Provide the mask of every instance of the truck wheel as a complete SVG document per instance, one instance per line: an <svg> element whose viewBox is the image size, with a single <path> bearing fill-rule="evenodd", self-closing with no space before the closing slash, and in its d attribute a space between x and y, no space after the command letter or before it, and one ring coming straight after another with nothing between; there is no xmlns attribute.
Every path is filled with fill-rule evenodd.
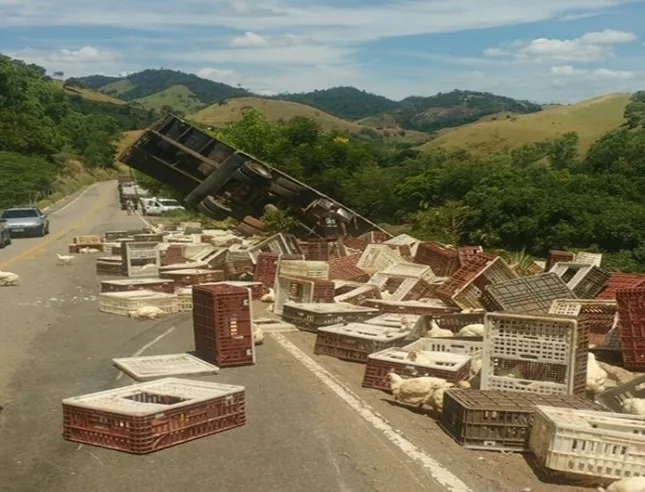
<svg viewBox="0 0 645 492"><path fill-rule="evenodd" d="M269 184L272 178L271 170L266 166L254 160L244 161L238 171L240 176L244 178L251 184L262 186L265 186Z"/></svg>
<svg viewBox="0 0 645 492"><path fill-rule="evenodd" d="M261 221L250 216L245 216L237 227L237 231L242 234L250 236L262 234L264 227L264 223Z"/></svg>
<svg viewBox="0 0 645 492"><path fill-rule="evenodd" d="M211 196L207 196L198 206L198 210L202 213L214 220L224 220L229 217L231 213L231 209L225 205L215 199Z"/></svg>

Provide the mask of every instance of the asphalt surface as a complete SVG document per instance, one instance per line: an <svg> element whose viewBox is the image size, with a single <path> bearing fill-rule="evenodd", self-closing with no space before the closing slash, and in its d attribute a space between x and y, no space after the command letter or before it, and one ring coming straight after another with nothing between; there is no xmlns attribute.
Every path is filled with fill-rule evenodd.
<svg viewBox="0 0 645 492"><path fill-rule="evenodd" d="M573 491L582 489L541 484L521 456L463 450L441 431L431 417L394 404L387 393L359 388L364 366L312 355L314 335L297 331L266 336L264 344L257 347L257 365L223 370L218 375L194 379L242 385L246 387L247 425L141 457L63 440L61 399L133 383L112 366L111 358L188 352L193 350L191 313L142 322L98 312L99 277L95 275L95 255L78 255L70 266L57 266L55 253L65 254L73 236L142 227L139 217L129 216L118 208L115 182L98 184L50 212L51 234L46 238L16 239L10 247L0 251L0 270L18 273L23 280L21 286L0 289L0 492L97 492L140 491L171 492L200 490L254 492L438 492Z"/></svg>

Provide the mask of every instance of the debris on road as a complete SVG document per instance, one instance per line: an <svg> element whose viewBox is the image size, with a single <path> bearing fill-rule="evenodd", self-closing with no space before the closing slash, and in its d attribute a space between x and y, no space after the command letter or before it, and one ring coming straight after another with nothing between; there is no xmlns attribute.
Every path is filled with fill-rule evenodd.
<svg viewBox="0 0 645 492"><path fill-rule="evenodd" d="M11 272L0 271L0 286L16 286L20 285L21 279L19 275Z"/></svg>

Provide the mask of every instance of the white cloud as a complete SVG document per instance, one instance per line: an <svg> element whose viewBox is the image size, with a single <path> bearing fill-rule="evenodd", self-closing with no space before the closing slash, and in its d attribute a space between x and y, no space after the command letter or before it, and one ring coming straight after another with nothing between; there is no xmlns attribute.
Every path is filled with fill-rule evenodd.
<svg viewBox="0 0 645 492"><path fill-rule="evenodd" d="M600 45L628 43L638 40L635 34L630 32L619 31L608 29L605 30L600 32L592 32L584 34L579 40L583 43L593 45Z"/></svg>
<svg viewBox="0 0 645 492"><path fill-rule="evenodd" d="M484 50L483 54L486 56L493 57L499 57L506 56L511 53L506 50L499 48L489 48L485 50Z"/></svg>
<svg viewBox="0 0 645 492"><path fill-rule="evenodd" d="M246 31L244 35L235 37L229 42L230 46L235 47L251 47L253 48L267 46L268 44L267 40L263 37L253 32Z"/></svg>
<svg viewBox="0 0 645 492"><path fill-rule="evenodd" d="M579 74L583 74L588 71L577 69L570 65L564 65L562 66L554 66L550 67L550 72L555 75L559 75L570 76Z"/></svg>
<svg viewBox="0 0 645 492"><path fill-rule="evenodd" d="M221 82L232 81L236 75L235 71L227 69L221 69L210 67L206 67L193 72L199 77L207 79Z"/></svg>
<svg viewBox="0 0 645 492"><path fill-rule="evenodd" d="M185 53L177 53L169 56L174 57L173 63L184 62L190 62L202 64L208 63L227 64L233 63L238 64L245 64L268 65L280 64L284 66L295 65L330 65L342 63L354 50L324 45L297 45L291 46L254 48L242 49L230 49L207 51L196 51Z"/></svg>
<svg viewBox="0 0 645 492"><path fill-rule="evenodd" d="M569 77L582 77L595 80L604 79L615 79L626 80L633 79L635 75L632 71L628 71L612 70L603 68L599 68L591 70L575 68L570 65L564 65L562 66L554 66L550 67L550 72L555 75Z"/></svg>

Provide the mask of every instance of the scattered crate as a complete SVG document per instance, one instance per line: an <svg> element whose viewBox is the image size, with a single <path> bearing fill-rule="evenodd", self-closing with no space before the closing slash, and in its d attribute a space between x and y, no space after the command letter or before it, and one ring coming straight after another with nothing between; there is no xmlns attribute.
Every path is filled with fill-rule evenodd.
<svg viewBox="0 0 645 492"><path fill-rule="evenodd" d="M106 241L115 241L124 238L126 238L130 235L130 231L107 231L104 235Z"/></svg>
<svg viewBox="0 0 645 492"><path fill-rule="evenodd" d="M362 285L347 292L336 296L331 301L361 305L368 299L381 299L381 292L377 286L369 285Z"/></svg>
<svg viewBox="0 0 645 492"><path fill-rule="evenodd" d="M188 262L184 256L185 245L177 244L172 244L164 251L160 252L160 260L162 266Z"/></svg>
<svg viewBox="0 0 645 492"><path fill-rule="evenodd" d="M429 377L437 377L453 383L469 379L472 356L465 354L460 354L445 352L435 352L427 350L418 350L410 349L406 346L402 348L394 347L379 351L368 355L361 387L383 390L390 390L390 382L387 374L392 371L404 378ZM411 359L413 353L418 353L416 360Z"/></svg>
<svg viewBox="0 0 645 492"><path fill-rule="evenodd" d="M565 299L555 299L548 313L553 314L575 316L580 323L584 323L589 332L589 343L592 345L599 345L603 343L605 337L609 331L614 325L617 312L617 301L607 300Z"/></svg>
<svg viewBox="0 0 645 492"><path fill-rule="evenodd" d="M224 271L220 270L192 269L182 269L159 273L161 278L173 280L178 286L189 286L212 282L220 282L225 280L225 276Z"/></svg>
<svg viewBox="0 0 645 492"><path fill-rule="evenodd" d="M374 244L369 244L361 256L356 266L367 273L372 274L385 270L389 267L402 262L403 258L398 252L391 249L388 245Z"/></svg>
<svg viewBox="0 0 645 492"><path fill-rule="evenodd" d="M282 316L284 320L297 326L298 328L316 333L320 327L335 325L341 323L362 322L379 314L378 310L374 309L345 303L286 303L283 307L283 311Z"/></svg>
<svg viewBox="0 0 645 492"><path fill-rule="evenodd" d="M96 263L96 271L97 275L118 276L123 276L123 267L122 260L120 256L107 256L97 258Z"/></svg>
<svg viewBox="0 0 645 492"><path fill-rule="evenodd" d="M165 314L170 314L178 312L177 298L174 294L170 294L148 290L134 290L136 291L112 292L104 292L99 294L99 311L111 314L126 316L131 312L145 306L152 306L157 307L162 310Z"/></svg>
<svg viewBox="0 0 645 492"><path fill-rule="evenodd" d="M571 262L575 261L575 254L571 252L566 251L554 250L550 250L548 256L544 271L546 272L550 271L553 266L557 263L562 262Z"/></svg>
<svg viewBox="0 0 645 492"><path fill-rule="evenodd" d="M103 243L103 238L99 235L82 235L73 237L73 244L84 245L97 245Z"/></svg>
<svg viewBox="0 0 645 492"><path fill-rule="evenodd" d="M178 377L211 375L219 373L219 368L187 353L165 355L145 356L112 359L115 366L131 378L140 382L169 377Z"/></svg>
<svg viewBox="0 0 645 492"><path fill-rule="evenodd" d="M576 297L591 299L598 295L603 288L607 283L610 277L609 273L596 266L592 265L560 262L554 264L550 271L558 274L567 285L573 292Z"/></svg>
<svg viewBox="0 0 645 492"><path fill-rule="evenodd" d="M177 297L178 312L187 312L193 310L193 298L192 287L185 287L178 289L175 293Z"/></svg>
<svg viewBox="0 0 645 492"><path fill-rule="evenodd" d="M622 289L630 289L639 287L645 285L645 275L641 274L629 274L612 272L610 275L609 281L605 285L601 291L596 297L596 299L615 299L617 290Z"/></svg>
<svg viewBox="0 0 645 492"><path fill-rule="evenodd" d="M431 323L434 322L441 328L450 330L456 335L460 330L466 326L474 324L484 324L484 313L446 313L444 314L431 314L422 317L419 327L420 331L415 334L416 336L421 337L425 335L427 331L431 329Z"/></svg>
<svg viewBox="0 0 645 492"><path fill-rule="evenodd" d="M174 284L173 280L149 278L133 278L129 279L109 280L101 281L101 292L118 292L142 290L149 290L157 292L169 293L170 294L174 293Z"/></svg>
<svg viewBox="0 0 645 492"><path fill-rule="evenodd" d="M472 357L474 363L481 361L483 350L483 339L471 339L464 337L440 338L427 338L423 337L403 347L407 350L421 351L426 352L444 352L456 354L468 355Z"/></svg>
<svg viewBox="0 0 645 492"><path fill-rule="evenodd" d="M395 327L398 328L404 325L416 326L420 321L422 317L421 315L413 315L397 313L385 313L365 321L366 324L373 324L383 326Z"/></svg>
<svg viewBox="0 0 645 492"><path fill-rule="evenodd" d="M329 263L320 261L288 260L281 258L279 262L278 276L301 277L324 280L329 280L329 272L330 268Z"/></svg>
<svg viewBox="0 0 645 492"><path fill-rule="evenodd" d="M356 266L362 255L360 253L343 257L331 259L329 262L329 280L349 280L359 282L366 282L369 278L369 274Z"/></svg>
<svg viewBox="0 0 645 492"><path fill-rule="evenodd" d="M283 306L289 301L297 303L313 303L314 283L312 280L303 280L302 278L286 276L279 276L276 282L274 308L274 314L283 315Z"/></svg>
<svg viewBox="0 0 645 492"><path fill-rule="evenodd" d="M468 263L473 257L478 255L484 252L483 248L480 246L463 246L458 248L459 261L460 267L461 267Z"/></svg>
<svg viewBox="0 0 645 492"><path fill-rule="evenodd" d="M345 247L360 251L364 251L369 243L365 240L361 239L350 236L344 238L343 242Z"/></svg>
<svg viewBox="0 0 645 492"><path fill-rule="evenodd" d="M529 441L529 446L541 465L548 469L566 473L617 480L628 477L645 475L645 462L642 457L645 446L645 417L640 416L545 406L537 405Z"/></svg>
<svg viewBox="0 0 645 492"><path fill-rule="evenodd" d="M609 389L596 396L596 399L613 412L620 413L626 413L622 407L622 402L629 398L645 398L645 375L635 378L623 384Z"/></svg>
<svg viewBox="0 0 645 492"><path fill-rule="evenodd" d="M600 268L602 261L603 255L598 253L580 252L575 255L573 262L579 264L585 264L594 265Z"/></svg>
<svg viewBox="0 0 645 492"><path fill-rule="evenodd" d="M413 262L430 266L435 275L442 277L450 277L460 268L459 261L459 252L454 249L448 249L435 242L430 241L421 243L418 245L415 257Z"/></svg>
<svg viewBox="0 0 645 492"><path fill-rule="evenodd" d="M259 318L252 321L253 325L261 328L265 332L287 332L296 331L297 329L295 325L277 320L272 318Z"/></svg>
<svg viewBox="0 0 645 492"><path fill-rule="evenodd" d="M620 320L619 325L620 342L622 354L623 364L626 369L640 371L645 369L645 287L639 287L634 289L626 289L618 290L616 296Z"/></svg>
<svg viewBox="0 0 645 492"><path fill-rule="evenodd" d="M383 244L391 245L404 246L408 246L410 249L410 256L414 257L416 254L418 246L421 242L421 241L409 235L405 234L401 234L383 242Z"/></svg>
<svg viewBox="0 0 645 492"><path fill-rule="evenodd" d="M195 343L195 349L198 356L207 361L220 367L225 367L247 365L254 365L256 361L252 325L252 303L251 294L248 289L226 285L197 285L192 288L193 294L193 324Z"/></svg>
<svg viewBox="0 0 645 492"><path fill-rule="evenodd" d="M575 297L572 291L556 273L552 272L500 282L486 287L481 299L482 303L489 311L496 311L515 312L529 314L541 314L548 313L555 300L560 299L570 299Z"/></svg>
<svg viewBox="0 0 645 492"><path fill-rule="evenodd" d="M580 410L603 410L602 406L589 400L576 396L546 395L524 392L507 392L491 390L470 390L448 389L444 394L443 409L439 424L456 442L469 449L522 452L529 451L529 438L534 416L536 405L543 405Z"/></svg>
<svg viewBox="0 0 645 492"><path fill-rule="evenodd" d="M260 282L246 281L222 281L220 282L213 282L213 285L228 285L250 289L252 300L260 300L264 292L263 286Z"/></svg>
<svg viewBox="0 0 645 492"><path fill-rule="evenodd" d="M523 391L542 394L585 395L587 369L588 335L584 325L568 317L486 313L485 318L485 328L481 378L481 389L490 389L508 391Z"/></svg>
<svg viewBox="0 0 645 492"><path fill-rule="evenodd" d="M249 248L248 249L248 253L254 264L257 263L258 255L263 252L268 252L282 254L294 254L300 251L294 251L293 247L283 234L278 233Z"/></svg>
<svg viewBox="0 0 645 492"><path fill-rule="evenodd" d="M262 252L258 254L254 271L254 280L261 283L266 288L273 288L276 280L280 258L280 253L266 252Z"/></svg>
<svg viewBox="0 0 645 492"><path fill-rule="evenodd" d="M322 327L318 329L314 350L315 355L328 355L343 360L362 363L366 362L369 355L387 348L404 345L409 332L381 326L362 323L351 323L347 324Z"/></svg>
<svg viewBox="0 0 645 492"><path fill-rule="evenodd" d="M123 244L123 254L122 258L124 270L124 274L129 277L158 277L160 264L160 252L158 244L143 242L129 242Z"/></svg>
<svg viewBox="0 0 645 492"><path fill-rule="evenodd" d="M461 310L453 306L449 306L437 299L431 299L432 302L408 301L395 301L389 300L367 299L364 305L377 308L382 313L400 313L424 315L457 312Z"/></svg>
<svg viewBox="0 0 645 492"><path fill-rule="evenodd" d="M96 252L104 252L105 248L104 243L100 243L96 244L68 244L68 252L71 254L77 254L81 253L81 250L85 249L96 250Z"/></svg>
<svg viewBox="0 0 645 492"><path fill-rule="evenodd" d="M307 242L305 256L306 261L328 261L330 256L329 245L326 239L318 238L310 238Z"/></svg>
<svg viewBox="0 0 645 492"><path fill-rule="evenodd" d="M143 234L136 234L133 236L135 242L158 243L163 242L164 238L164 234L148 233Z"/></svg>
<svg viewBox="0 0 645 492"><path fill-rule="evenodd" d="M158 380L62 400L63 416L63 435L66 440L138 454L145 454L167 448L174 445L239 427L246 424L245 387L171 378Z"/></svg>

